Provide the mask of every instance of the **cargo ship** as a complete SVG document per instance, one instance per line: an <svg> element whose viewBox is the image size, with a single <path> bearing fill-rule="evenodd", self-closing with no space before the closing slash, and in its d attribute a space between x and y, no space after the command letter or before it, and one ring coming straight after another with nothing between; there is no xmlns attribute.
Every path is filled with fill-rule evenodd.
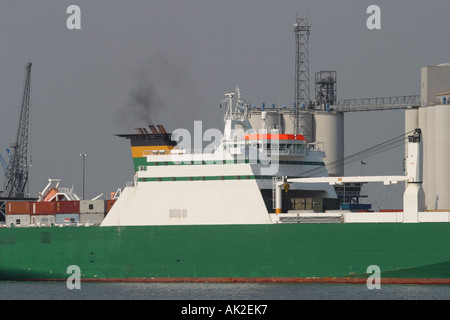
<svg viewBox="0 0 450 320"><path fill-rule="evenodd" d="M222 102L226 109L223 134L219 144L198 152L191 150L181 142L191 141L184 131L166 132L163 126L136 129L138 133L117 135L130 141L135 178L112 200L80 200L56 187L44 191L37 200L18 204L7 202L6 225L0 229L0 280L68 280L68 266L79 266L82 281L126 282L206 282L365 283L370 275L369 266L379 266L382 283L450 284L450 235L449 212L425 212L423 206L421 155L421 130L417 130L408 137L407 173L403 176L359 177L329 177L324 161L325 154L319 143L308 143L302 134L290 133L270 123L267 111L262 106L258 111L258 131L249 119L249 109L238 93L228 95ZM392 212L360 212L342 210L334 186L347 182L365 182L380 181L387 184L405 180L404 209Z"/></svg>

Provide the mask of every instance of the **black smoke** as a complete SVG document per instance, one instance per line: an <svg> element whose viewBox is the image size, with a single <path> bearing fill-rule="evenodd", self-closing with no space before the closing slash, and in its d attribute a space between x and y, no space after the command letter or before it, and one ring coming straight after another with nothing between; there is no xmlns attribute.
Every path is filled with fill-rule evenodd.
<svg viewBox="0 0 450 320"><path fill-rule="evenodd" d="M155 124L154 121L157 120L157 113L164 107L165 103L157 89L158 83L157 73L154 69L152 63L146 63L141 65L138 69L133 71L131 79L132 82L128 92L126 100L118 110L115 116L115 122L120 125L136 127L141 126L146 126L150 124Z"/></svg>

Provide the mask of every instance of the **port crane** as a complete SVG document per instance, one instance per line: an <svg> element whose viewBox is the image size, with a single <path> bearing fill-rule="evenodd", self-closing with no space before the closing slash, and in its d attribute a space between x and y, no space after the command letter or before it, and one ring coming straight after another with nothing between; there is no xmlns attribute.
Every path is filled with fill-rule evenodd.
<svg viewBox="0 0 450 320"><path fill-rule="evenodd" d="M6 167L4 179L4 189L2 197L7 198L23 198L25 195L25 189L28 182L28 175L29 167L27 151L28 149L28 133L30 110L31 69L32 63L27 62L25 69L25 80L21 106L21 109L18 128L16 141L11 146L11 153L9 158L9 162Z"/></svg>

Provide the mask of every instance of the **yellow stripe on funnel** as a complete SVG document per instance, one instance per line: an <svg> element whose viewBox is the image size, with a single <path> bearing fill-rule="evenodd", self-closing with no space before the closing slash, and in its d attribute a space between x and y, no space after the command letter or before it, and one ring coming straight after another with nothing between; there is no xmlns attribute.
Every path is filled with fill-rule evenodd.
<svg viewBox="0 0 450 320"><path fill-rule="evenodd" d="M151 151L155 151L164 150L167 154L172 148L173 150L173 146L162 145L160 146L135 146L131 147L132 155L133 159L134 158L146 157L147 155L151 155L154 153Z"/></svg>

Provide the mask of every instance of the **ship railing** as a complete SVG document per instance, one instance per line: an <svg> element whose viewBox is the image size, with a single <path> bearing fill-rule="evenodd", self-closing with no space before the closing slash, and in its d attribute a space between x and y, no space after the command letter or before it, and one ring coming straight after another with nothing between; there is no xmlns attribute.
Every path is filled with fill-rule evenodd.
<svg viewBox="0 0 450 320"><path fill-rule="evenodd" d="M235 154L244 154L244 150L248 149L253 148L257 149L260 153L268 154L281 155L300 155L305 154L305 148L294 149L286 147L280 146L275 144L269 147L251 146L244 146L244 145L236 147L229 146L225 146L224 151L226 153L234 155ZM203 149L173 149L170 151L170 155L198 155L200 154L205 155L209 155L215 152L216 149L209 150ZM308 150L323 150L323 143L319 142L317 143L313 143L307 146ZM317 146L322 146L322 149L321 149Z"/></svg>
<svg viewBox="0 0 450 320"><path fill-rule="evenodd" d="M272 220L278 223L290 224L295 223L344 223L344 217L342 213L335 213L325 212L327 213L319 212L321 213L313 212L308 212L308 210L300 210L300 212L294 212L297 210L290 210L289 213L274 214L270 214L272 218Z"/></svg>
<svg viewBox="0 0 450 320"><path fill-rule="evenodd" d="M319 151L322 150L323 152L324 148L324 142L311 142L313 143L308 143L307 145L307 149L310 150L315 150Z"/></svg>
<svg viewBox="0 0 450 320"><path fill-rule="evenodd" d="M205 150L201 149L172 149L170 152L171 155L186 155L193 154L203 154Z"/></svg>
<svg viewBox="0 0 450 320"><path fill-rule="evenodd" d="M303 149L285 149L279 148L281 149L274 148L270 148L272 149L260 149L260 153L262 153L266 155L301 155L305 154L305 150Z"/></svg>
<svg viewBox="0 0 450 320"><path fill-rule="evenodd" d="M299 216L295 217L296 216L291 216L289 217L280 217L280 222L283 223L342 223L344 222L342 217L328 216L319 216L303 217Z"/></svg>

